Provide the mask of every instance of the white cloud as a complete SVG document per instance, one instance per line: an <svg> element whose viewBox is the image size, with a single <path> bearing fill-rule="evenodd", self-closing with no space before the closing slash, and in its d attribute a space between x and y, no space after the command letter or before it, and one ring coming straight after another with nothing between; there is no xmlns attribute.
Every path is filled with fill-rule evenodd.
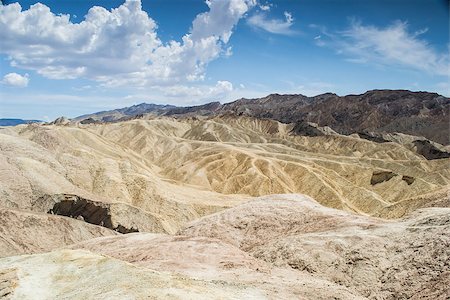
<svg viewBox="0 0 450 300"><path fill-rule="evenodd" d="M264 4L259 4L258 6L260 10L265 11L270 11L270 10L273 5L274 4L268 3Z"/></svg>
<svg viewBox="0 0 450 300"><path fill-rule="evenodd" d="M323 35L318 35L313 38L315 44L318 46L322 47L326 45L327 44L323 41L322 36Z"/></svg>
<svg viewBox="0 0 450 300"><path fill-rule="evenodd" d="M142 9L140 0L126 0L124 4L110 11L98 6L91 7L82 23L71 23L69 15L54 15L46 5L38 3L23 11L18 3L0 6L0 52L8 55L13 66L24 69L33 70L47 78L60 79L86 78L100 82L104 86L168 86L203 80L208 63L223 55L231 53L226 46L235 26L247 11L256 4L254 0L208 0L209 11L199 14L193 21L191 30L178 41L162 42L156 33L157 25Z"/></svg>
<svg viewBox="0 0 450 300"><path fill-rule="evenodd" d="M263 12L258 12L253 15L247 19L247 23L251 26L255 28L261 29L274 34L291 35L297 33L291 28L294 23L294 19L291 13L287 12L284 12L285 19L270 19L267 13Z"/></svg>
<svg viewBox="0 0 450 300"><path fill-rule="evenodd" d="M353 22L349 29L335 34L323 32L321 34L330 39L325 42L324 38L319 39L320 43L319 46L329 46L338 50L338 53L349 57L347 61L358 63L372 63L390 66L401 66L437 75L449 76L449 58L448 53L439 53L425 40L419 37L428 31L425 29L411 33L409 32L407 23L398 21L389 26L383 28L372 26L365 26L357 22Z"/></svg>
<svg viewBox="0 0 450 300"><path fill-rule="evenodd" d="M227 81L217 81L215 85L200 84L196 85L186 85L180 84L163 87L151 87L137 93L130 94L122 98L124 100L129 104L131 100L134 103L148 102L155 103L167 103L169 100L171 104L184 106L187 105L195 105L201 103L215 101L222 101L230 98L231 93L234 92L234 88L231 82Z"/></svg>
<svg viewBox="0 0 450 300"><path fill-rule="evenodd" d="M26 74L23 76L19 74L15 73L9 73L4 76L2 81L0 82L3 83L3 84L15 87L19 87L23 88L28 86L29 81L28 74Z"/></svg>
<svg viewBox="0 0 450 300"><path fill-rule="evenodd" d="M218 100L217 98L222 98L233 90L233 86L231 82L227 81L218 81L215 86L195 86L177 85L162 89L161 88L161 92L164 96L171 97L182 98L195 99L199 101L211 98L215 98L214 100Z"/></svg>

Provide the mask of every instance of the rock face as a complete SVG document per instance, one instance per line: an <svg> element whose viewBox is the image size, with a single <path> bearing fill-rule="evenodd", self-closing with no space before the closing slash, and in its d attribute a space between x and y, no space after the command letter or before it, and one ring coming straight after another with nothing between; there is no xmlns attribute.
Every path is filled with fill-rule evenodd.
<svg viewBox="0 0 450 300"><path fill-rule="evenodd" d="M37 253L49 251L65 246L96 237L119 234L116 232L108 229L65 217L36 213L4 208L0 207L0 257L24 254Z"/></svg>
<svg viewBox="0 0 450 300"><path fill-rule="evenodd" d="M81 124L91 124L100 123L100 121L96 120L93 118L87 118L80 121Z"/></svg>
<svg viewBox="0 0 450 300"><path fill-rule="evenodd" d="M329 127L319 127L317 124L309 122L296 122L291 132L296 135L303 136L310 136L312 137L316 136L337 135L337 133Z"/></svg>
<svg viewBox="0 0 450 300"><path fill-rule="evenodd" d="M449 158L450 156L450 152L440 150L429 141L425 140L417 140L413 142L413 143L417 149L417 152L422 155L426 158L430 160L434 159L438 159Z"/></svg>
<svg viewBox="0 0 450 300"><path fill-rule="evenodd" d="M411 176L404 175L402 176L402 180L404 180L409 185L413 184L415 180L415 178Z"/></svg>
<svg viewBox="0 0 450 300"><path fill-rule="evenodd" d="M62 116L60 117L59 117L53 121L48 123L48 125L66 125L70 123L70 120L63 116Z"/></svg>
<svg viewBox="0 0 450 300"><path fill-rule="evenodd" d="M108 228L121 233L127 233L140 231L155 232L168 232L165 226L166 224L162 221L160 217L142 211L135 207L121 203L109 203L94 201L80 197L76 195L64 194L58 194L54 195L45 195L36 200L33 205L34 210L45 211L50 214L69 217L84 221L88 223Z"/></svg>
<svg viewBox="0 0 450 300"><path fill-rule="evenodd" d="M378 133L370 132L359 132L357 133L359 137L367 140L379 143L382 143L389 142L389 140L385 139L382 134Z"/></svg>
<svg viewBox="0 0 450 300"><path fill-rule="evenodd" d="M374 171L371 178L370 184L373 185L378 184L382 182L388 181L393 177L398 175L394 173L389 171Z"/></svg>

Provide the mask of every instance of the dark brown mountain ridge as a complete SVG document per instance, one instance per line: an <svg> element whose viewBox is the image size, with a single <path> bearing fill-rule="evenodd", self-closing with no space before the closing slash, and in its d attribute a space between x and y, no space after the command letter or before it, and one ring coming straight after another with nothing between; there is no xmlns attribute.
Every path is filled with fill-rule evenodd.
<svg viewBox="0 0 450 300"><path fill-rule="evenodd" d="M115 110L110 113L102 112L100 119L96 113L85 117L100 121L113 121L149 113L156 115L177 116L193 116L242 115L260 118L269 118L285 123L312 122L322 126L329 126L338 133L345 134L372 132L384 132L389 133L398 132L417 136L421 136L444 145L450 144L450 121L449 117L450 109L450 99L436 93L422 92L414 92L406 90L374 90L358 95L351 95L341 96L331 93L327 93L312 97L296 94L288 95L272 94L262 98L250 99L243 98L226 104L214 102L198 106L184 107L162 106L152 106L150 110L146 109L134 109L135 114L126 116L118 114L119 110Z"/></svg>

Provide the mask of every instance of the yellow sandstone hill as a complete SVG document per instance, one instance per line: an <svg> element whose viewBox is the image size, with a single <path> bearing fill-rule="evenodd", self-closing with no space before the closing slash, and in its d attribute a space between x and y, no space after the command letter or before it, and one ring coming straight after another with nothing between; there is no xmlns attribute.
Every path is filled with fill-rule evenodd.
<svg viewBox="0 0 450 300"><path fill-rule="evenodd" d="M0 276L0 296L9 299L43 299L144 298L167 299L398 299L447 299L449 282L448 264L450 260L448 231L450 222L450 158L427 160L418 150L415 137L392 134L383 138L393 141L376 142L356 135L345 136L313 124L283 124L276 121L243 117L176 118L147 116L141 119L105 124L84 124L66 122L44 125L32 124L0 129Z"/></svg>
<svg viewBox="0 0 450 300"><path fill-rule="evenodd" d="M313 137L292 135L292 125L246 117L218 117L207 119L187 118L177 119L160 117L153 119L104 124L74 125L23 125L0 130L0 164L3 170L0 176L1 206L36 210L31 203L40 196L64 193L73 194L97 201L124 203L159 216L169 223L169 231L174 232L185 222L248 200L253 196L283 193L301 193L311 196L323 205L367 215L398 217L409 211L402 208L411 201L415 208L432 205L424 195L439 193L444 203L450 182L449 159L427 160L406 145L394 142L376 143L358 137L333 134Z"/></svg>

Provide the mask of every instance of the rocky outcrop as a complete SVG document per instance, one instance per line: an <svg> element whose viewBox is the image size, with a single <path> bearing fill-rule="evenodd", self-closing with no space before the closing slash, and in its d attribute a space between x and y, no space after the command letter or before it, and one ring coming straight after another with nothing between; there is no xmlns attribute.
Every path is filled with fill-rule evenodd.
<svg viewBox="0 0 450 300"><path fill-rule="evenodd" d="M92 118L87 118L80 121L81 124L94 124L99 123L101 122Z"/></svg>
<svg viewBox="0 0 450 300"><path fill-rule="evenodd" d="M113 235L118 235L118 233L109 229L79 221L69 218L41 213L35 213L27 211L5 208L0 206L0 257L24 254L29 254L49 251L75 243L98 237Z"/></svg>
<svg viewBox="0 0 450 300"><path fill-rule="evenodd" d="M392 133L380 132L360 132L356 134L361 138L374 142L381 143L394 142L404 146L414 152L424 157L428 160L441 159L450 157L450 152L445 149L447 148L438 143L429 140L423 137L416 136L398 133L396 132Z"/></svg>
<svg viewBox="0 0 450 300"><path fill-rule="evenodd" d="M413 182L414 184L415 178L411 176L403 175L402 178L402 180L406 182L409 185L411 185Z"/></svg>
<svg viewBox="0 0 450 300"><path fill-rule="evenodd" d="M382 143L389 142L389 140L384 139L381 133L367 132L359 132L357 133L359 137L370 141L378 143Z"/></svg>
<svg viewBox="0 0 450 300"><path fill-rule="evenodd" d="M50 125L66 125L70 123L70 120L67 118L63 116L57 118L53 121L46 124Z"/></svg>
<svg viewBox="0 0 450 300"><path fill-rule="evenodd" d="M441 150L439 149L429 141L427 140L417 140L413 142L413 143L417 150L416 151L427 159L430 160L448 158L450 157L450 152Z"/></svg>
<svg viewBox="0 0 450 300"><path fill-rule="evenodd" d="M108 203L95 201L83 198L76 195L68 194L57 194L55 195L45 195L36 200L33 205L35 210L44 211L50 214L65 216L84 221L88 223L105 227L121 233L126 233L142 231L149 232L167 232L164 221L160 220L158 216L143 211L135 207L122 203Z"/></svg>
<svg viewBox="0 0 450 300"><path fill-rule="evenodd" d="M371 185L375 185L383 182L388 181L395 176L397 176L398 175L390 171L374 171L372 175L370 183Z"/></svg>
<svg viewBox="0 0 450 300"><path fill-rule="evenodd" d="M308 136L312 137L317 136L334 135L338 134L328 126L322 127L318 126L316 123L306 122L301 122L303 121L295 123L295 124L291 132L292 134L302 136Z"/></svg>
<svg viewBox="0 0 450 300"><path fill-rule="evenodd" d="M136 228L127 228L119 224L115 227L112 225L111 214L109 213L108 206L104 204L95 202L75 196L73 196L68 199L66 199L56 203L47 213L65 216L85 221L89 223L102 226L111 229L115 230L121 233L137 232L139 230Z"/></svg>

